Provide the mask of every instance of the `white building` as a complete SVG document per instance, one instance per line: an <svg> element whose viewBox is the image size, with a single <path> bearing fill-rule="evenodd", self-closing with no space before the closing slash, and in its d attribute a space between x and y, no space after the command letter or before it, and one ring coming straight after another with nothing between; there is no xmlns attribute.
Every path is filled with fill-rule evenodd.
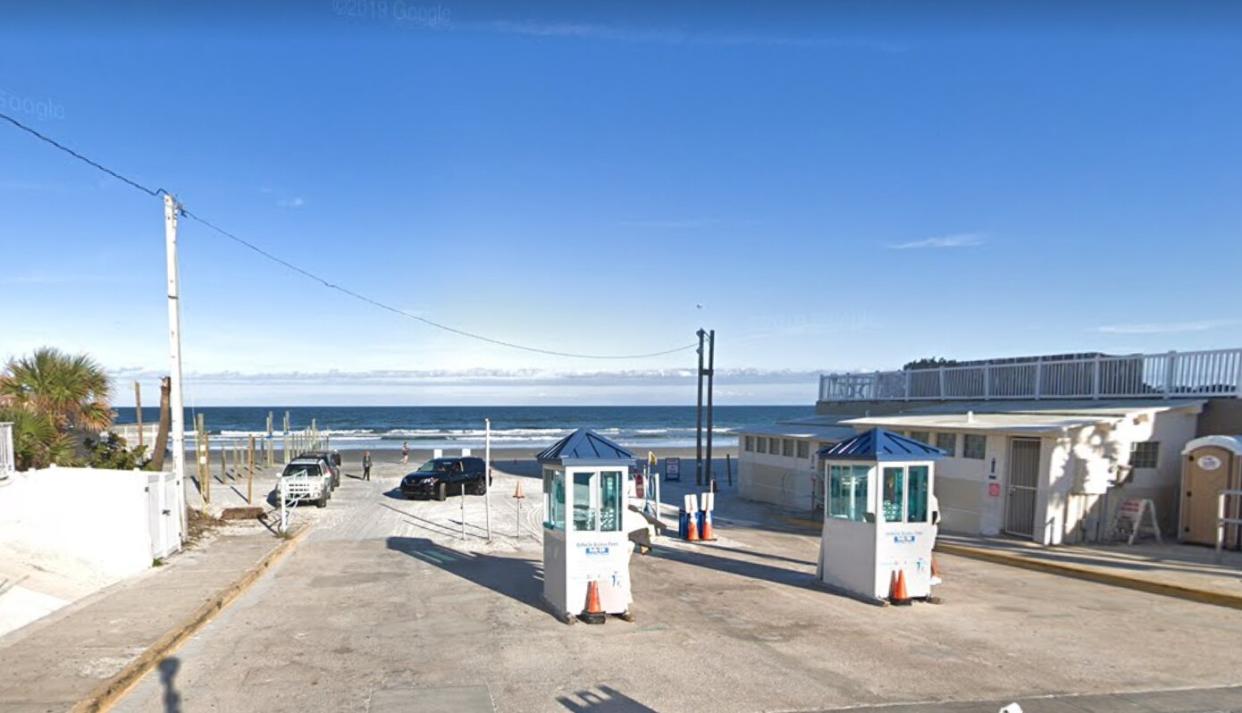
<svg viewBox="0 0 1242 713"><path fill-rule="evenodd" d="M1085 354L989 360L933 368L822 375L815 419L740 430L739 471L742 496L809 511L819 506L822 472L813 481L818 447L872 427L884 427L940 448L950 454L937 465L936 491L945 532L1017 536L1048 544L1108 538L1116 505L1128 498L1152 499L1163 530L1176 533L1182 448L1195 436L1242 433L1242 349L1199 352L1123 355Z"/></svg>
<svg viewBox="0 0 1242 713"><path fill-rule="evenodd" d="M768 426L753 426L736 429L738 436L738 461L739 493L743 498L775 504L793 509L814 510L822 505L822 477L815 454L820 449L856 435L854 427L836 425L823 419L808 419L781 423Z"/></svg>
<svg viewBox="0 0 1242 713"><path fill-rule="evenodd" d="M1107 538L1113 510L1122 499L1147 498L1153 500L1163 530L1171 532L1177 516L1182 447L1194 437L1204 401L1173 401L1100 403L1092 406L1043 404L967 404L980 412L948 406L911 409L899 414L846 419L843 423L862 429L880 426L943 449L949 455L937 462L936 490L944 531L974 534L1019 536L1049 545Z"/></svg>

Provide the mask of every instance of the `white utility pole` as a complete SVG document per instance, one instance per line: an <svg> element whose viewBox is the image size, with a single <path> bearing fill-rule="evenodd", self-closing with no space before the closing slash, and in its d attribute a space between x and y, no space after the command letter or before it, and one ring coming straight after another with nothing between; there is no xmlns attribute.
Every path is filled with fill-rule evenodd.
<svg viewBox="0 0 1242 713"><path fill-rule="evenodd" d="M178 263L177 258L177 244L178 206L173 196L165 192L164 196L165 218L167 283L170 363L170 398L173 460L177 494L177 505L180 513L183 539L186 529L184 419L183 407Z"/></svg>
<svg viewBox="0 0 1242 713"><path fill-rule="evenodd" d="M485 514L487 537L489 544L492 538L490 512L490 503L492 479L491 474L490 443L490 417L485 422Z"/></svg>

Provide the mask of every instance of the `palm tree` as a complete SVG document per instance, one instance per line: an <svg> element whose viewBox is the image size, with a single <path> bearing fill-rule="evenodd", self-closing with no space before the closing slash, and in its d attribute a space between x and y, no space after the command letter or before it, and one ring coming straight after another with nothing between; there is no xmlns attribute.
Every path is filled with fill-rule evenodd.
<svg viewBox="0 0 1242 713"><path fill-rule="evenodd" d="M75 431L95 433L111 426L113 415L109 404L110 384L106 371L90 357L84 354L73 356L51 347L42 347L26 357L10 360L5 373L0 378L0 406L7 405L48 419L55 429L61 432Z"/></svg>
<svg viewBox="0 0 1242 713"><path fill-rule="evenodd" d="M0 406L0 422L12 422L14 426L14 445L17 469L22 470L46 467L52 463L67 464L73 462L75 451L72 440L65 434L58 430L50 418L18 408Z"/></svg>

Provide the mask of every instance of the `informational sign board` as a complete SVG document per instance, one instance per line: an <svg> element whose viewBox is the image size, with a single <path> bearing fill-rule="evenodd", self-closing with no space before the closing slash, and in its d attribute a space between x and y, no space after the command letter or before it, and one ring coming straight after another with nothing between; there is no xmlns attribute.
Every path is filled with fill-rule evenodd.
<svg viewBox="0 0 1242 713"><path fill-rule="evenodd" d="M670 457L665 459L665 480L672 481L680 481L681 470L680 465L681 459L678 457Z"/></svg>
<svg viewBox="0 0 1242 713"><path fill-rule="evenodd" d="M1149 524L1147 528L1159 543L1162 543L1162 536L1157 522L1154 502L1150 499L1125 499L1118 507L1114 522L1114 533L1120 538L1125 538L1128 544L1133 544L1144 527L1145 515Z"/></svg>

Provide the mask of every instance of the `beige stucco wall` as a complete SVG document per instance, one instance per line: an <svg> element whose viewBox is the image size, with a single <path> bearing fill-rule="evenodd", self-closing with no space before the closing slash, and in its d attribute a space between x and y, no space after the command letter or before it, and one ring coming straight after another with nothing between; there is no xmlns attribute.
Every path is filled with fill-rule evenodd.
<svg viewBox="0 0 1242 713"><path fill-rule="evenodd" d="M794 439L808 443L809 458L800 458L746 451L744 446L746 434L743 430L739 435L738 464L738 485L741 498L771 503L789 508L809 511L813 509L813 483L815 479L814 452L817 442L813 439Z"/></svg>

